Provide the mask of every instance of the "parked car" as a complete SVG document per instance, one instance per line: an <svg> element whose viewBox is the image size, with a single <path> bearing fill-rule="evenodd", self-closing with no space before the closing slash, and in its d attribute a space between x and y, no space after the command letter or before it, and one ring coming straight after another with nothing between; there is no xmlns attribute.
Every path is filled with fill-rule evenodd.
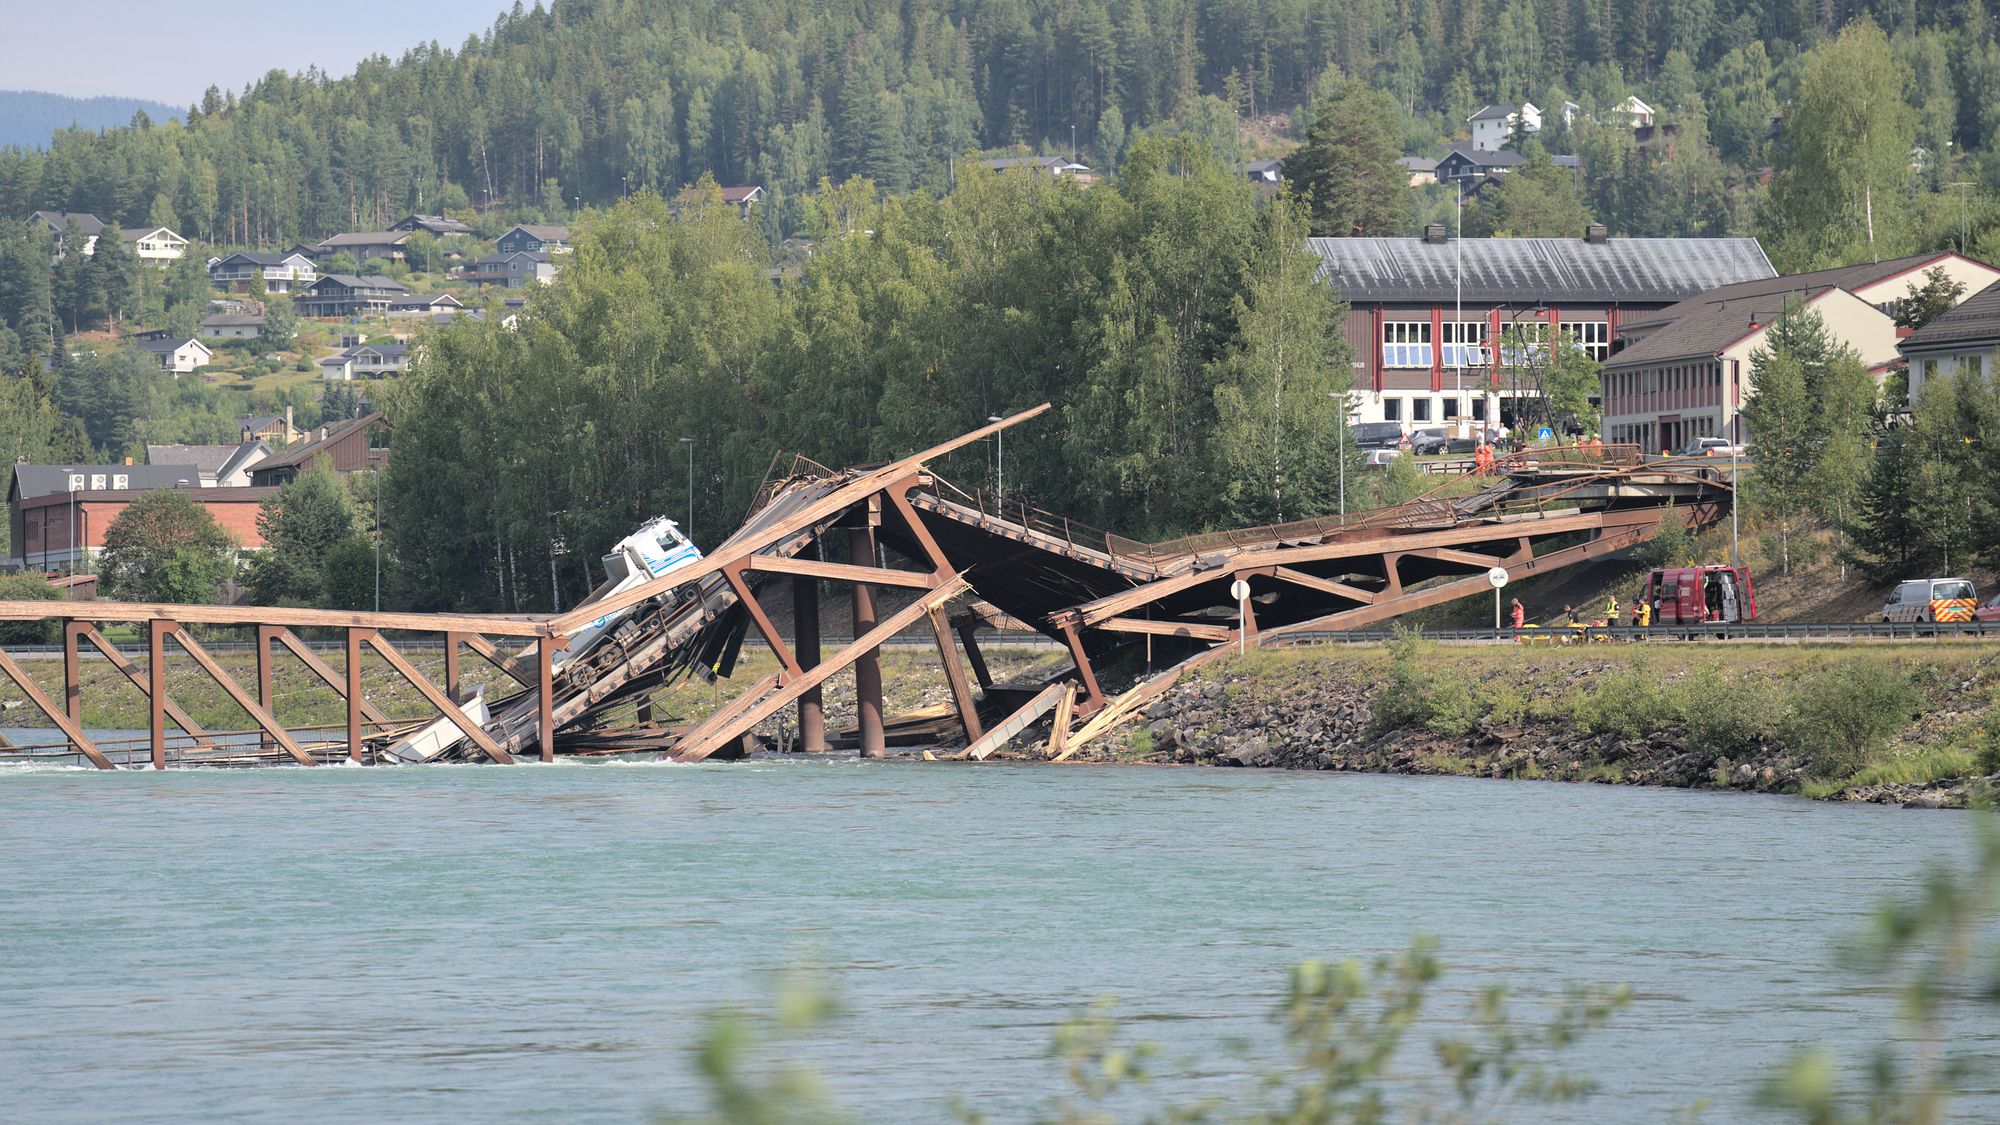
<svg viewBox="0 0 2000 1125"><path fill-rule="evenodd" d="M1452 437L1447 427L1423 428L1413 433L1410 440L1411 450L1419 456L1431 456L1455 453L1471 454L1477 447L1477 439L1472 437Z"/></svg>
<svg viewBox="0 0 2000 1125"><path fill-rule="evenodd" d="M1698 437L1690 441L1679 450L1676 455L1684 457L1721 457L1742 456L1743 452L1732 445L1727 439L1712 437Z"/></svg>
<svg viewBox="0 0 2000 1125"><path fill-rule="evenodd" d="M2000 595L1995 595L1993 598L1974 612L1974 620L1982 622L2000 622Z"/></svg>
<svg viewBox="0 0 2000 1125"><path fill-rule="evenodd" d="M1406 441L1401 423L1393 422L1358 423L1351 428L1351 438L1358 449L1395 449Z"/></svg>
<svg viewBox="0 0 2000 1125"><path fill-rule="evenodd" d="M1401 455L1401 451L1397 449L1372 449L1365 454L1365 464L1372 467L1384 467L1392 463Z"/></svg>
<svg viewBox="0 0 2000 1125"><path fill-rule="evenodd" d="M1976 594L1973 582L1961 577L1904 581L1891 592L1882 610L1883 621L1895 623L1962 623L1974 620Z"/></svg>
<svg viewBox="0 0 2000 1125"><path fill-rule="evenodd" d="M1747 622L1755 620L1756 612L1753 584L1748 569L1723 565L1702 565L1688 567L1656 568L1651 571L1641 595L1652 607L1652 622L1656 625L1694 624L1706 622Z"/></svg>

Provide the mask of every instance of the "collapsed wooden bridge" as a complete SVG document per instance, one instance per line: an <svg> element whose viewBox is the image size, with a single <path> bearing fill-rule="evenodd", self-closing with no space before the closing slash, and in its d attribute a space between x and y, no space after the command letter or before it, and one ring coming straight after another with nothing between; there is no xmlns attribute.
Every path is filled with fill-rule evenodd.
<svg viewBox="0 0 2000 1125"><path fill-rule="evenodd" d="M740 750L763 723L793 708L802 749L826 748L823 684L852 668L856 686L858 747L872 755L885 747L880 647L894 636L921 626L935 647L965 757L981 758L1054 712L1051 753L1061 757L1129 715L1189 666L1276 635L1362 626L1486 591L1493 567L1519 580L1627 549L1649 540L1668 507L1694 529L1726 516L1734 483L1714 461L1644 459L1635 448L1540 450L1501 458L1489 485L1467 495L1456 481L1398 507L1149 543L1122 538L1006 498L957 488L931 471L929 462L1048 410L1046 404L888 465L834 472L802 459L762 489L744 526L703 559L557 615L455 615L91 602L0 602L0 621L61 621L63 698L44 692L14 656L0 650L0 668L64 739L34 756L81 760L102 768L394 761L418 728L436 730L437 761L511 761L634 748L690 762ZM688 676L729 678L751 633L778 665L697 724L676 728L651 726L650 694ZM95 653L147 699L150 724L143 738L95 739L84 727L82 663ZM1044 684L995 685L976 636L987 628L1032 630L1062 643L1071 665ZM205 731L172 696L174 661L190 662L256 725L237 732ZM314 728L286 724L273 676L279 661L340 697L346 722ZM243 685L189 632L188 625L254 636L255 688ZM1178 663L1115 697L1105 692L1103 671L1138 644ZM361 671L371 657L435 714L394 721ZM854 638L828 654L819 641L823 584L847 586ZM497 668L507 688L489 706L469 707L461 660L467 652ZM104 623L132 625L146 637L143 665L105 638ZM345 663L337 670L299 636L338 637ZM770 611L788 598L794 635L783 636ZM888 590L902 605L878 614L877 595ZM442 649L442 675L419 665ZM1249 589L1241 603L1229 592L1239 580ZM0 763L27 752L0 748Z"/></svg>

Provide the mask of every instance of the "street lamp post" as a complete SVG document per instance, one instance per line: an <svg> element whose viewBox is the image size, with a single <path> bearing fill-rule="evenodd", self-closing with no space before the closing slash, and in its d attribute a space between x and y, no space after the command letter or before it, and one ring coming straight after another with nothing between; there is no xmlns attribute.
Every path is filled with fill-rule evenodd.
<svg viewBox="0 0 2000 1125"><path fill-rule="evenodd" d="M374 612L380 613L381 573L381 553L380 476L381 469L379 464L373 473L374 483Z"/></svg>
<svg viewBox="0 0 2000 1125"><path fill-rule="evenodd" d="M694 438L684 436L677 439L687 447L688 461L688 509L687 524L684 530L688 539L692 542L694 534Z"/></svg>
<svg viewBox="0 0 2000 1125"><path fill-rule="evenodd" d="M1346 510L1345 505L1345 472L1346 464L1344 447L1348 421L1349 409L1346 394L1342 392L1328 392L1328 397L1338 401L1339 406L1335 420L1338 475L1339 514L1344 518Z"/></svg>
<svg viewBox="0 0 2000 1125"><path fill-rule="evenodd" d="M1004 430L996 431L997 453L996 494L1004 496ZM988 415L988 422L1000 422L1004 420L1000 414Z"/></svg>

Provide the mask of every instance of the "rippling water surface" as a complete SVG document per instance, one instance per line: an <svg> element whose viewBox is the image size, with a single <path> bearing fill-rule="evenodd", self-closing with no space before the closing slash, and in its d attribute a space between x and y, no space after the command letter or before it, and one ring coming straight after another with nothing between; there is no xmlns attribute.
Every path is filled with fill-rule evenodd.
<svg viewBox="0 0 2000 1125"><path fill-rule="evenodd" d="M705 1010L768 996L767 970L808 960L828 964L849 1015L804 1049L845 1099L877 1120L938 1121L956 1095L1007 1120L1025 1116L1060 1077L1045 1055L1052 1027L1096 995L1117 995L1136 1033L1189 1056L1236 1035L1270 1041L1267 1015L1293 961L1397 951L1419 930L1439 935L1451 970L1438 1012L1461 1011L1464 990L1505 979L1528 1007L1573 982L1633 982L1639 1000L1576 1056L1605 1089L1595 1101L1522 1120L1656 1120L1705 1095L1718 1121L1744 1118L1753 1086L1793 1045L1824 1040L1855 1054L1894 1030L1892 1002L1832 968L1829 945L1932 858L1966 855L1971 827L1963 816L1724 794L1456 780L1262 772L762 761L695 767L589 765L102 774L52 770L0 770L0 950L0 1118L24 1120L630 1119L698 1105L686 1054ZM1168 1084L1170 1097L1226 1093L1235 1064L1210 1055L1203 1077ZM1966 1119L2000 1120L2000 1083L1987 1078ZM2000 1055L1991 1019L1960 1036L1960 1047Z"/></svg>

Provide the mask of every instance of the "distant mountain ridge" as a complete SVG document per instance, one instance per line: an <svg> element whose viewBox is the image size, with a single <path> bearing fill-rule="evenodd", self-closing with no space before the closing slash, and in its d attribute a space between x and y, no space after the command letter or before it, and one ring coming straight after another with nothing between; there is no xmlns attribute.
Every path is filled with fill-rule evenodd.
<svg viewBox="0 0 2000 1125"><path fill-rule="evenodd" d="M143 110L158 124L172 117L184 117L187 109L145 99L111 96L80 98L38 91L0 90L0 146L18 146L26 148L47 148L55 132L74 124L95 130L129 124L136 111Z"/></svg>

